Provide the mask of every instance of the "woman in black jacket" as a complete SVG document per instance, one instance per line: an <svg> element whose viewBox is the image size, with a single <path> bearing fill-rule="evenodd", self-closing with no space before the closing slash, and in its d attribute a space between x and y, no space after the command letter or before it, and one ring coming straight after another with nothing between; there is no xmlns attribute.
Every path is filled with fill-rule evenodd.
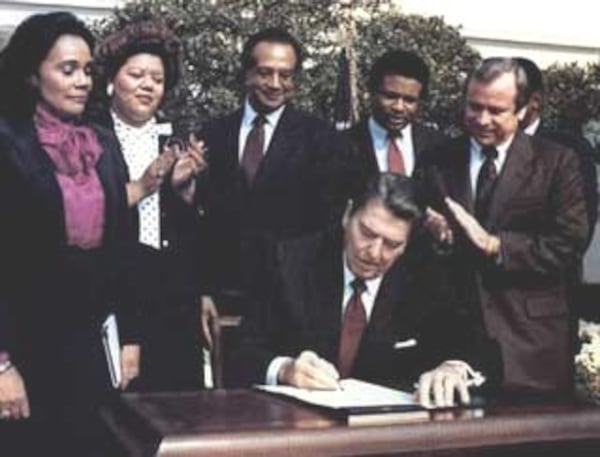
<svg viewBox="0 0 600 457"><path fill-rule="evenodd" d="M146 247L144 265L133 282L142 285L135 293L142 301L141 313L145 323L139 348L127 347L123 352L125 371L137 376L130 389L148 391L197 389L203 387L200 312L201 293L197 249L201 220L196 203L196 175L205 168L203 144L192 137L189 142L173 141L171 124L157 121L157 113L166 95L179 82L181 42L166 24L157 20L143 20L131 23L105 38L97 49L95 63L99 77L89 115L112 129L118 139L128 172L127 195L133 221L134 236Z"/></svg>
<svg viewBox="0 0 600 457"><path fill-rule="evenodd" d="M102 127L83 122L82 117L92 86L91 76L93 37L84 24L69 13L59 12L32 16L18 26L0 57L0 262L0 416L0 453L7 455L106 455L98 409L110 399L113 388L102 342L102 327L108 316L115 314L123 342L135 342L137 325L117 269L123 257L130 257L136 248L131 238L127 215L126 168L113 135Z"/></svg>

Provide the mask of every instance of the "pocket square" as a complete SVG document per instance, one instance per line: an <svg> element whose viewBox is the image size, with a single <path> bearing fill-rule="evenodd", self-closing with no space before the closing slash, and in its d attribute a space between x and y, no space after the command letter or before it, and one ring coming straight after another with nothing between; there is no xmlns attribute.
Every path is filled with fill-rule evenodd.
<svg viewBox="0 0 600 457"><path fill-rule="evenodd" d="M412 338L404 340L395 342L393 346L394 349L403 349L413 347L417 345L417 340L413 338Z"/></svg>

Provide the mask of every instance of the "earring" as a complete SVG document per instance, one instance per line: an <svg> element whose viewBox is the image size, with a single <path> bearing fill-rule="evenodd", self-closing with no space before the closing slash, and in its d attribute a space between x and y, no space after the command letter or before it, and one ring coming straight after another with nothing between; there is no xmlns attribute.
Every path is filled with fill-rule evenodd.
<svg viewBox="0 0 600 457"><path fill-rule="evenodd" d="M114 87L112 83L109 83L106 88L106 93L108 97L112 97L114 93Z"/></svg>

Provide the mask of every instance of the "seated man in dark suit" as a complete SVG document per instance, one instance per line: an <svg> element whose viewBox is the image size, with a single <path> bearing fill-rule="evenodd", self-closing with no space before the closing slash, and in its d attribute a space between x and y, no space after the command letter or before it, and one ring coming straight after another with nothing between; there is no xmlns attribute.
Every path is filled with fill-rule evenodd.
<svg viewBox="0 0 600 457"><path fill-rule="evenodd" d="M421 373L431 370L420 378L421 402L428 403L432 398L437 405L451 405L456 390L462 401L469 402L467 383L472 369L460 359L466 360L490 379L498 378L497 350L492 344L480 339L477 331L479 324L454 304L435 274L435 266L422 252L414 253L407 247L413 225L420 216L410 178L391 173L374 176L364 193L348 205L342 224L343 231L326 232L279 243L267 268L253 271L253 301L243 322L241 341L231 360L229 381L244 386L254 383L283 383L306 388L335 389L339 378L350 376L374 382L391 383L410 389Z"/></svg>

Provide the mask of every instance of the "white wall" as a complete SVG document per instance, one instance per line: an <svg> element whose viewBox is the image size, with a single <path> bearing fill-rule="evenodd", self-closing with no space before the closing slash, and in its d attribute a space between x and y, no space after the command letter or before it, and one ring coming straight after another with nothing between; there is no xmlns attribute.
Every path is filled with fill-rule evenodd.
<svg viewBox="0 0 600 457"><path fill-rule="evenodd" d="M26 17L34 13L46 12L60 10L66 10L70 11L86 20L91 20L100 18L105 15L118 4L124 3L122 0L0 0L0 27L7 28L11 28L22 21Z"/></svg>
<svg viewBox="0 0 600 457"><path fill-rule="evenodd" d="M529 57L544 67L555 62L569 62L576 61L580 63L598 61L600 57L600 34L598 30L600 8L596 2L587 0L551 1L502 0L497 2L491 2L472 0L397 0L403 13L443 16L446 22L455 26L461 26L461 34L485 57L496 55L508 56L517 55Z"/></svg>
<svg viewBox="0 0 600 457"><path fill-rule="evenodd" d="M600 34L597 29L600 18L600 8L595 1L585 0L553 1L501 0L495 3L478 0L394 0L404 13L443 16L447 23L461 27L463 36L485 57L495 55L519 55L531 58L543 67L557 61L565 63L575 61L581 63L598 61L600 57ZM63 9L67 9L84 18L92 20L101 17L118 4L123 4L126 0L0 0L0 29L9 29L31 13Z"/></svg>

